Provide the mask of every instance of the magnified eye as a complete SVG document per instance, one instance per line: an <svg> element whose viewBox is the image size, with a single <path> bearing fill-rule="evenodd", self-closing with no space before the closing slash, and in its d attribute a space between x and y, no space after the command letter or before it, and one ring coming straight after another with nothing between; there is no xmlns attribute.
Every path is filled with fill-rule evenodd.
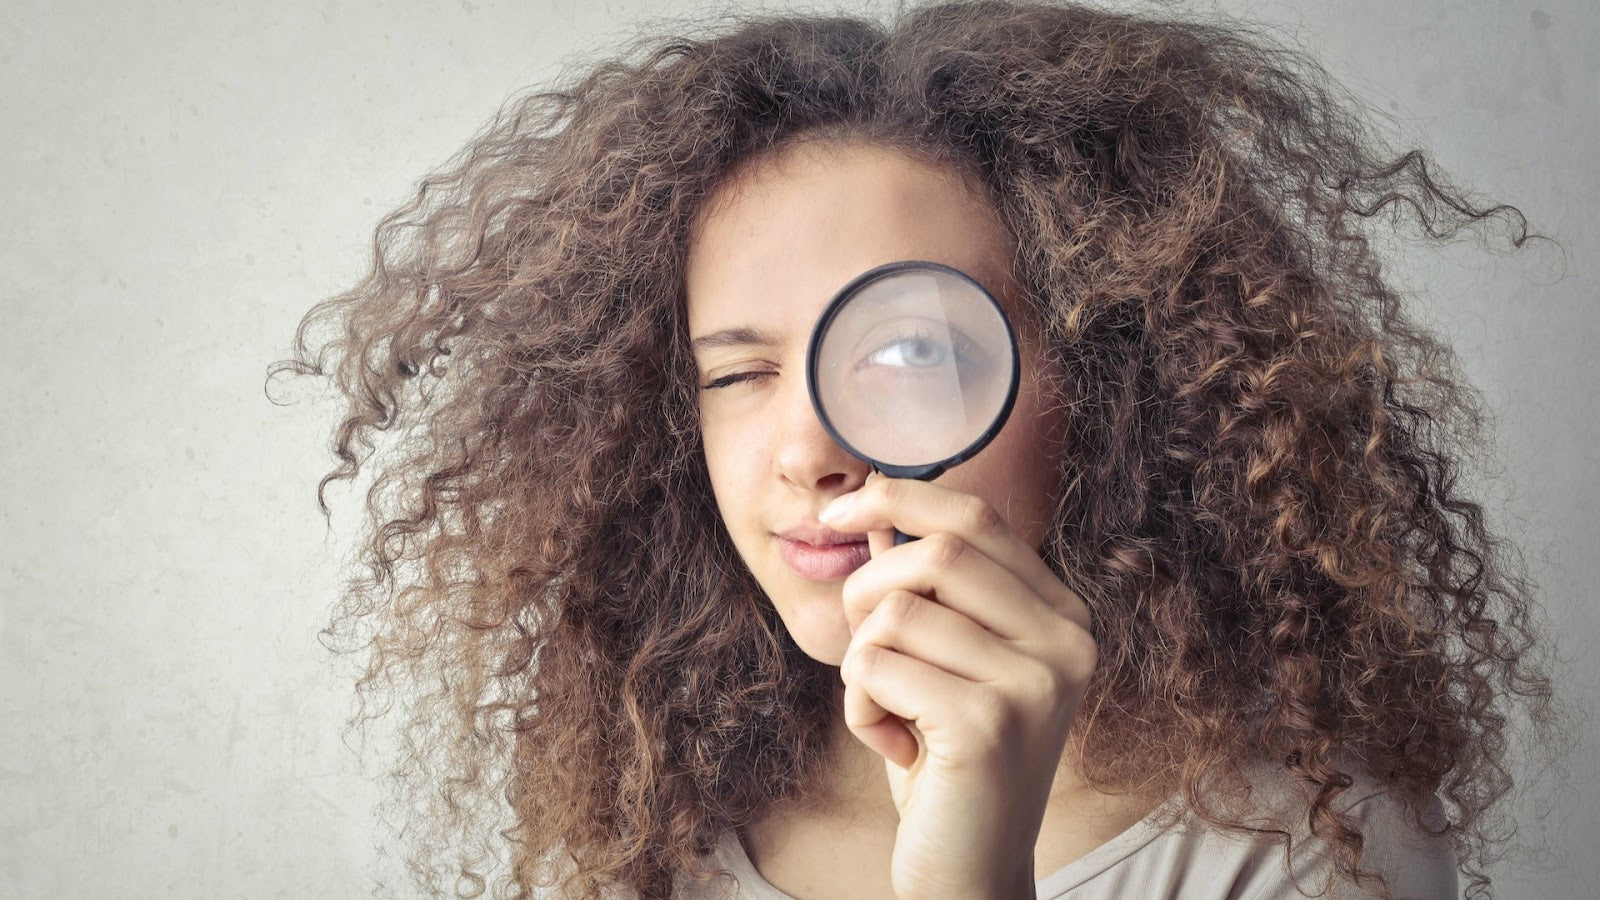
<svg viewBox="0 0 1600 900"><path fill-rule="evenodd" d="M861 342L864 348L859 352L853 370L864 376L874 369L885 375L915 376L932 373L936 370L953 368L956 372L967 373L980 369L987 356L973 340L945 322L934 326L902 320L887 327L881 327Z"/></svg>
<svg viewBox="0 0 1600 900"><path fill-rule="evenodd" d="M930 261L903 260L863 273L835 295L813 329L806 356L805 382L819 417L843 447L864 460L897 467L918 477L933 477L946 466L967 458L992 437L1009 411L1019 370L1014 336L998 303L980 284L960 272Z"/></svg>
<svg viewBox="0 0 1600 900"><path fill-rule="evenodd" d="M913 368L933 368L944 364L948 359L952 350L948 343L934 339L930 333L914 333L895 338L884 344L867 356L861 365L876 365Z"/></svg>

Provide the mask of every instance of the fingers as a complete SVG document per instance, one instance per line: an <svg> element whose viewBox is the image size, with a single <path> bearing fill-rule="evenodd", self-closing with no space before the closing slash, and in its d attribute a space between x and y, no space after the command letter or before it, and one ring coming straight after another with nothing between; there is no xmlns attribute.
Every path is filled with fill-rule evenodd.
<svg viewBox="0 0 1600 900"><path fill-rule="evenodd" d="M845 682L843 711L847 726L856 737L881 756L905 769L911 769L926 745L917 722L932 723L930 718L941 706L947 707L962 695L968 683L923 661L893 649L867 643L847 657L841 671Z"/></svg>
<svg viewBox="0 0 1600 900"><path fill-rule="evenodd" d="M867 532L869 550L872 557L876 558L893 546L894 532L891 528L884 530L874 530Z"/></svg>
<svg viewBox="0 0 1600 900"><path fill-rule="evenodd" d="M844 661L849 662L852 654L876 652L871 648L889 649L922 661L955 677L976 682L990 681L1000 677L1014 660L1001 638L968 616L948 606L909 590L895 589L881 596L852 628L854 633Z"/></svg>
<svg viewBox="0 0 1600 900"><path fill-rule="evenodd" d="M1088 609L1077 595L1065 587L1039 556L1037 550L1026 543L993 507L976 497L936 484L906 479L873 477L859 490L835 499L822 513L823 520L836 529L857 533L897 529L923 539L893 550L898 554L936 537L942 542L922 551L933 556L925 561L937 567L962 562L968 547L1010 573L1033 593L1085 629L1090 626ZM1040 622L1012 621L1010 630L1037 628ZM873 544L874 559L889 554ZM962 608L967 614L980 615L983 610Z"/></svg>
<svg viewBox="0 0 1600 900"><path fill-rule="evenodd" d="M890 713L875 702L862 684L851 684L847 682L845 687L843 709L846 725L854 735L876 753L905 769L909 769L915 762L919 754L920 742L912 726L899 716Z"/></svg>
<svg viewBox="0 0 1600 900"><path fill-rule="evenodd" d="M882 606L896 600L904 607L904 596L920 596L935 605L1009 641L1041 636L1040 631L1050 626L1042 620L1052 614L1035 599L1030 605L1025 598L1035 592L1018 576L949 532L941 532L902 546L885 550L846 579L842 587L842 601L847 621L856 629ZM916 611L895 608L890 615ZM923 610L924 618L933 613Z"/></svg>
<svg viewBox="0 0 1600 900"><path fill-rule="evenodd" d="M1000 741L1000 723L1068 721L1098 661L1085 604L1042 561L1037 553L993 508L979 499L936 484L879 477L824 510L821 517L837 530L867 534L874 558L845 579L841 599L853 637L841 663L846 724L859 739L888 760L909 769L928 747L941 747L940 753L965 752ZM894 528L921 538L897 548L891 544Z"/></svg>
<svg viewBox="0 0 1600 900"><path fill-rule="evenodd" d="M853 636L840 670L845 683L844 712L846 723L859 738L881 755L908 769L915 760L918 746L914 732L900 717L914 714L909 695L901 691L901 685L883 683L883 677L901 669L924 684L912 687L911 695L933 690L936 696L949 696L950 684L926 684L934 670L950 677L982 682L1006 665L998 639L967 617L937 603L907 591L895 591L883 598L859 624L852 623ZM899 714L893 713L875 700L872 691L887 691L897 698ZM906 662L921 662L922 666L907 666Z"/></svg>

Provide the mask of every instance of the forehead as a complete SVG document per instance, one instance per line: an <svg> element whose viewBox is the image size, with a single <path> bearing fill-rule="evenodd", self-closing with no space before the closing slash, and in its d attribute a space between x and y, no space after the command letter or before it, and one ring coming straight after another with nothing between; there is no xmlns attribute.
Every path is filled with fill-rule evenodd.
<svg viewBox="0 0 1600 900"><path fill-rule="evenodd" d="M971 274L998 296L1008 292L1013 244L999 216L977 185L955 170L897 150L867 145L801 144L755 160L730 176L714 193L692 229L686 271L686 290L691 333L740 324L803 325L807 327L835 292L855 276L876 265L902 259L923 259L948 264Z"/></svg>

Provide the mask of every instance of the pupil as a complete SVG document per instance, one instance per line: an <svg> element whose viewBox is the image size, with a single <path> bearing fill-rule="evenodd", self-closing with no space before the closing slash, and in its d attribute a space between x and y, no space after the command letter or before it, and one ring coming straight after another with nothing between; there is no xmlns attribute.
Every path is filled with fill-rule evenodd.
<svg viewBox="0 0 1600 900"><path fill-rule="evenodd" d="M926 367L934 365L941 361L942 356L933 342L925 339L913 339L906 342L906 348L905 359L909 364L920 367Z"/></svg>

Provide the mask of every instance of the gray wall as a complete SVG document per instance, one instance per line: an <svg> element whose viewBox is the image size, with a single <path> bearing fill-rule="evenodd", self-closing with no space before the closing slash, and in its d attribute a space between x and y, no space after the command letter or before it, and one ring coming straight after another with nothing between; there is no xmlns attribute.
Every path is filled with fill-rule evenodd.
<svg viewBox="0 0 1600 900"><path fill-rule="evenodd" d="M348 663L329 663L314 637L339 586L356 519L350 492L338 492L331 534L312 505L332 406L312 400L283 409L262 398L264 365L283 356L304 308L362 274L371 225L484 122L510 93L626 33L640 17L690 11L694 0L649 2L267 3L113 4L12 0L0 14L0 197L0 338L8 385L0 399L0 520L0 895L8 897L356 897L398 864L376 847L389 826L374 815L383 758L369 752L365 768L339 735L348 706ZM1596 311L1600 121L1599 10L1589 2L1237 2L1223 8L1278 24L1432 148L1441 165L1493 197L1516 203L1571 251L1564 263L1546 251L1513 256L1429 251L1400 260L1499 412L1500 472L1489 493L1502 525L1525 544L1569 663L1562 681L1577 700L1597 696L1597 524ZM1549 841L1545 855L1501 866L1502 897L1590 897L1600 880L1596 730L1581 723L1569 781L1555 801L1527 806L1524 835Z"/></svg>

